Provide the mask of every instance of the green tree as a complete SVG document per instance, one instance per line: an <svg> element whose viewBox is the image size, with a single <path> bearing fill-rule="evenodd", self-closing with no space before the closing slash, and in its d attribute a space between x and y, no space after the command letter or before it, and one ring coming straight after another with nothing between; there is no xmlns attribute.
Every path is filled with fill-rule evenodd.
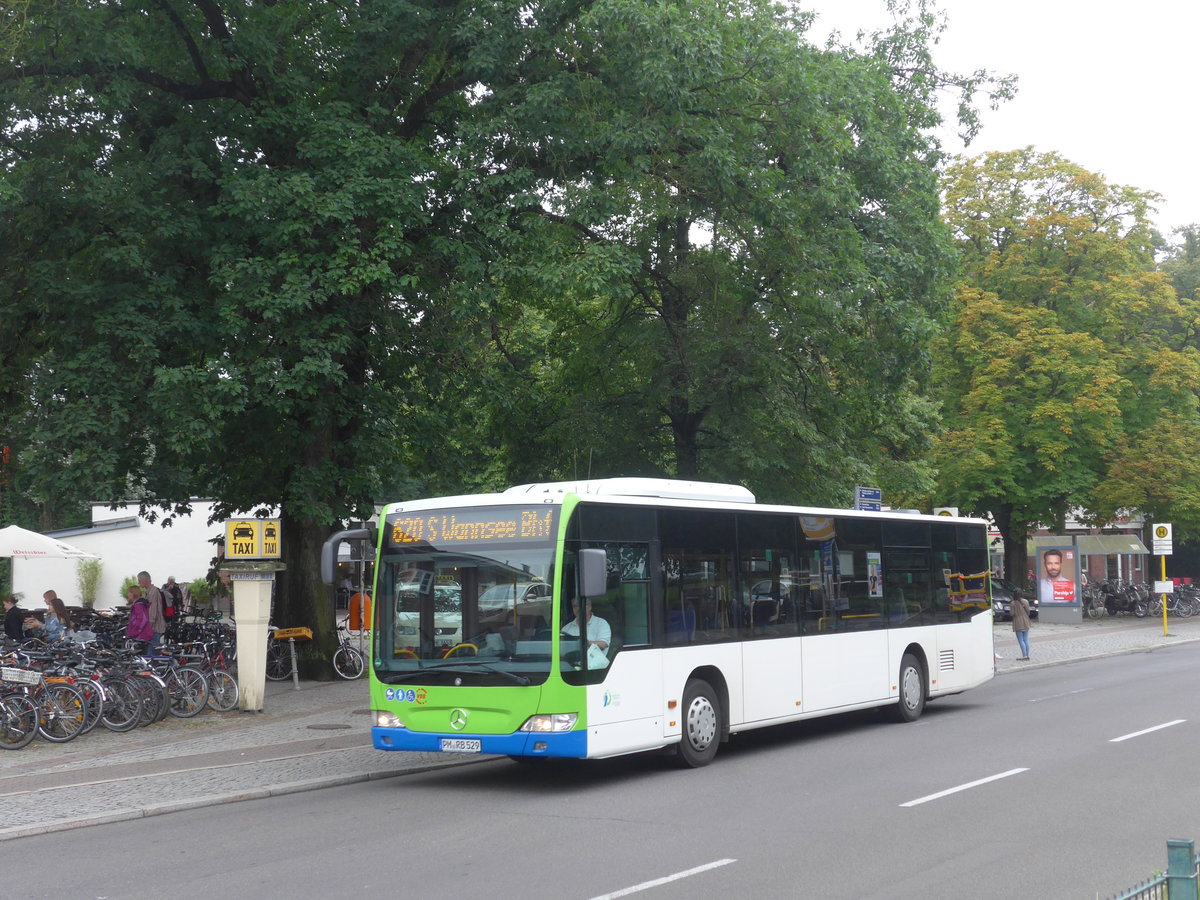
<svg viewBox="0 0 1200 900"><path fill-rule="evenodd" d="M563 188L541 202L526 228L538 230L546 250L526 264L510 260L494 271L496 292L478 352L489 362L473 425L496 437L485 445L509 449L491 460L520 479L633 473L744 481L765 497L845 502L856 479L881 483L890 490L929 488L921 461L936 417L922 395L928 372L927 344L945 307L950 259L936 199L933 91L948 81L975 91L986 73L956 79L934 71L927 54L935 23L925 15L873 40L866 52L811 47L800 40L807 23L772 7L665 4L610 8L630 38L613 47L599 36L619 30L598 13L590 21L599 31L577 63L593 80L551 95L532 128L552 114L578 149L563 153L554 181ZM584 179L575 162L582 154L596 162Z"/></svg>
<svg viewBox="0 0 1200 900"><path fill-rule="evenodd" d="M399 399L417 403L439 358L440 338L471 309L454 284L477 273L490 236L473 222L475 197L499 201L524 187L486 169L499 103L487 86L547 77L532 70L580 11L576 4L553 4L531 28L521 4L368 2L352 8L327 3L171 2L66 2L7 8L0 84L4 116L0 240L6 248L0 302L6 322L19 323L28 352L6 360L13 386L5 421L21 425L20 455L34 495L134 497L181 512L195 494L216 496L219 514L279 505L288 570L281 583L279 621L316 627L315 655L327 657L333 634L329 592L316 583L320 542L341 517L365 513L383 474L402 467L396 419L378 411Z"/></svg>
<svg viewBox="0 0 1200 900"><path fill-rule="evenodd" d="M1157 238L1147 216L1156 195L1113 184L1056 154L1024 150L959 160L948 169L944 182L946 217L955 234L964 266L952 323L938 347L938 381L945 400L946 428L936 447L942 499L977 512L992 514L1005 539L1007 571L1023 576L1027 533L1037 524L1060 529L1069 510L1080 509L1101 524L1123 506L1145 507L1127 491L1116 491L1162 414L1174 415L1177 428L1194 421L1195 402L1183 373L1195 367L1186 337L1191 315L1152 260Z"/></svg>
<svg viewBox="0 0 1200 900"><path fill-rule="evenodd" d="M1178 240L1171 248L1167 256L1162 263L1161 268L1171 279L1177 293L1182 300L1200 301L1200 224L1191 224L1175 230Z"/></svg>
<svg viewBox="0 0 1200 900"><path fill-rule="evenodd" d="M147 507L181 513L192 496L215 496L220 514L280 506L286 564L276 621L314 626L313 659L329 657L332 595L316 582L320 543L341 518L363 515L382 490L496 486L540 462L538 476L594 460L597 474L625 468L752 480L779 494L804 485L824 497L876 466L903 481L930 423L908 393L925 379L922 346L944 301L945 241L936 220L932 96L945 81L928 63L933 21L922 4L915 25L880 34L865 52L805 45L805 20L777 4L639 0L272 2L242 0L17 1L0 10L0 302L4 420L33 498L141 499Z"/></svg>

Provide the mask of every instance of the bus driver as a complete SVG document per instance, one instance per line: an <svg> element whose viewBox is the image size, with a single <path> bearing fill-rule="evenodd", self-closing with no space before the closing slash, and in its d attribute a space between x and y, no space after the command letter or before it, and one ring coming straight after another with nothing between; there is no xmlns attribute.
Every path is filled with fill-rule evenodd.
<svg viewBox="0 0 1200 900"><path fill-rule="evenodd" d="M585 618L586 638L588 642L588 662L593 668L607 666L606 652L611 642L611 627L606 620L593 614L591 600L585 600ZM578 638L580 634L579 620L580 618L578 598L572 598L571 602L574 618L562 627L561 633L563 637Z"/></svg>

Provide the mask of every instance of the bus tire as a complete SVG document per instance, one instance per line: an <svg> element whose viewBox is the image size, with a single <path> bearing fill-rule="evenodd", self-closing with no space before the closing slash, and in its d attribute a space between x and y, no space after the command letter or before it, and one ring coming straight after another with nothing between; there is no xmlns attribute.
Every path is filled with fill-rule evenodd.
<svg viewBox="0 0 1200 900"><path fill-rule="evenodd" d="M716 755L721 733L721 714L720 701L717 694L708 682L700 679L692 679L687 682L683 695L682 714L682 735L678 748L677 760L685 767L694 768L708 765Z"/></svg>
<svg viewBox="0 0 1200 900"><path fill-rule="evenodd" d="M899 673L899 698L894 710L895 719L900 722L914 722L921 716L926 702L926 690L924 669L917 657L910 653L905 653L901 661Z"/></svg>

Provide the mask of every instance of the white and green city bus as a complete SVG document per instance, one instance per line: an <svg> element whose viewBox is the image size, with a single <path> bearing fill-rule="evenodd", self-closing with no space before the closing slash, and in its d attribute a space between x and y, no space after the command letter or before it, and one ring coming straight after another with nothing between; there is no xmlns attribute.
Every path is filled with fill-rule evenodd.
<svg viewBox="0 0 1200 900"><path fill-rule="evenodd" d="M621 478L512 487L501 493L404 502L385 507L378 521L371 666L373 745L379 749L553 757L597 758L674 746L685 765L705 765L729 735L754 728L872 707L891 707L901 721L919 718L927 699L975 688L994 676L992 617L986 593L968 600L952 592L950 573L982 573L988 566L986 523L973 519L762 505L738 486L650 479ZM323 569L329 579L338 542L367 532L340 532L327 542ZM573 625L574 609L591 605L587 627Z"/></svg>

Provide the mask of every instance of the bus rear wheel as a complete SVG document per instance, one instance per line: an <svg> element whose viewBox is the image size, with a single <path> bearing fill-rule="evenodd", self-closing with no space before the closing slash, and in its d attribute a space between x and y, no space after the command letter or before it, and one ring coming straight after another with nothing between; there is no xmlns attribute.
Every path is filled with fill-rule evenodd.
<svg viewBox="0 0 1200 900"><path fill-rule="evenodd" d="M899 697L894 714L899 722L914 722L921 716L926 702L926 695L924 669L917 657L907 652L902 658L899 673Z"/></svg>
<svg viewBox="0 0 1200 900"><path fill-rule="evenodd" d="M683 696L682 713L682 737L678 747L678 760L682 765L692 768L704 766L710 763L716 755L720 738L721 722L720 700L711 685L700 679L691 679L686 684Z"/></svg>

